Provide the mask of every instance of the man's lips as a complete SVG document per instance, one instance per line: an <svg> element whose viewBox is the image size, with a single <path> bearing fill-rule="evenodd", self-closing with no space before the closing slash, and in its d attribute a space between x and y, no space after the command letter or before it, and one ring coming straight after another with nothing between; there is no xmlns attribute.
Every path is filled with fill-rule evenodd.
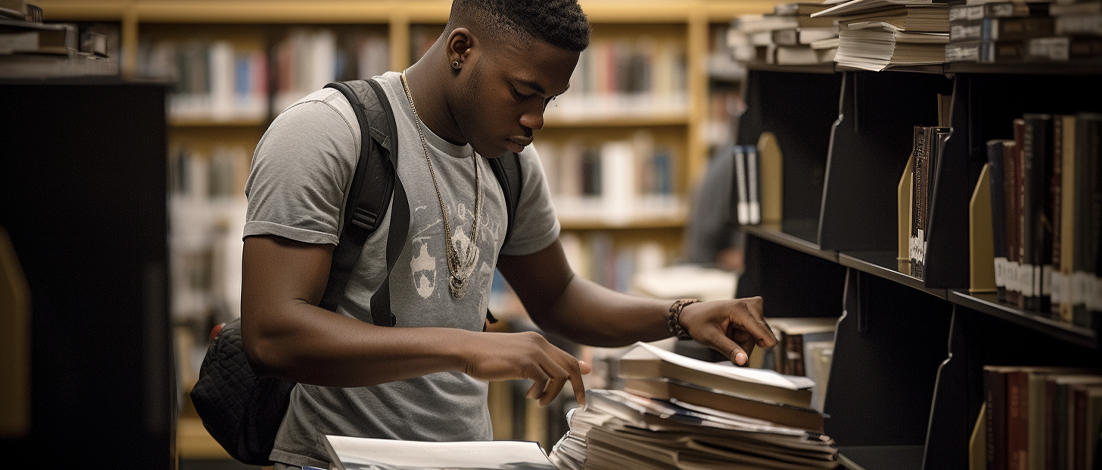
<svg viewBox="0 0 1102 470"><path fill-rule="evenodd" d="M530 144L534 140L530 137L513 137L505 140L510 151L519 152L523 150L523 148Z"/></svg>

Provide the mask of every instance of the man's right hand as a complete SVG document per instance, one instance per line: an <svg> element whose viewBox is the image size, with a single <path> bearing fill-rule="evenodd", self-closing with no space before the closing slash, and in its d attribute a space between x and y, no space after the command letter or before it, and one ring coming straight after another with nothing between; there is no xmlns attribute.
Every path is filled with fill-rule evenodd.
<svg viewBox="0 0 1102 470"><path fill-rule="evenodd" d="M491 381L496 380L529 379L534 381L526 394L527 398L539 401L540 406L547 406L556 396L569 380L579 405L585 405L585 392L581 375L590 373L593 366L575 358L547 341L542 335L534 332L516 333L477 333L478 337L470 343L471 347L462 353L464 358L463 372L477 379Z"/></svg>

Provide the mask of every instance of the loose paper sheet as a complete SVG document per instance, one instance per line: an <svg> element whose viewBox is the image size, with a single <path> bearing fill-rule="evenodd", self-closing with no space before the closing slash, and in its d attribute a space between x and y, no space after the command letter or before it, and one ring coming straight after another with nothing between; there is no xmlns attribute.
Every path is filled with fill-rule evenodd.
<svg viewBox="0 0 1102 470"><path fill-rule="evenodd" d="M331 454L335 453L346 469L410 470L415 469L513 469L556 470L536 442L510 441L437 442L404 441L383 439L361 438L327 435L328 446Z"/></svg>
<svg viewBox="0 0 1102 470"><path fill-rule="evenodd" d="M661 349L639 341L634 347L640 348L656 356L660 359L680 366L730 378L744 381L770 385L791 390L805 389L814 386L814 382L806 377L791 376L783 375L771 370L727 366L694 359Z"/></svg>

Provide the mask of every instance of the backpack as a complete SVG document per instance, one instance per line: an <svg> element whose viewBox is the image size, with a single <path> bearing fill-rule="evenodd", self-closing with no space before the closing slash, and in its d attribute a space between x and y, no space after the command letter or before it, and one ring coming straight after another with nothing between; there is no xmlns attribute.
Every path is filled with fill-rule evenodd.
<svg viewBox="0 0 1102 470"><path fill-rule="evenodd" d="M389 274L402 251L409 226L409 207L404 188L397 174L397 131L394 116L388 100L380 85L373 80L356 80L325 85L339 91L347 98L356 114L361 130L361 148L355 174L345 205L343 229L333 255L330 276L319 307L335 311L365 241L384 217L392 197L394 210L391 218L386 247L387 274L380 288L370 300L373 324L381 326L393 326L396 320L390 309ZM200 368L199 379L190 392L191 400L206 429L231 456L242 463L265 466L274 464L269 459L279 427L288 408L295 382L276 378L258 378L251 368L243 348L239 317L216 329ZM504 193L508 218L505 241L510 238L521 189L521 176L518 154L510 152L488 161ZM487 310L487 319L492 323L496 321Z"/></svg>

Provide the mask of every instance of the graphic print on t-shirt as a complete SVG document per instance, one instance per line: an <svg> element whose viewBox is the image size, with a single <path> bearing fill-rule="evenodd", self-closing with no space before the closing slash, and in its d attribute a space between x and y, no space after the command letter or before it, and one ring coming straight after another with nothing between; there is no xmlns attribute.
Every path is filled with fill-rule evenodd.
<svg viewBox="0 0 1102 470"><path fill-rule="evenodd" d="M447 263L446 252L437 257L430 254L439 252L444 247L445 241L438 239L442 236L437 230L443 231L443 219L438 217L431 223L419 230L411 240L412 253L410 269L416 291L423 299L428 299L434 293L439 271L451 278L446 263L438 267L438 261ZM465 204L460 203L453 208L449 208L450 214L456 214L450 225L452 230L451 241L456 252L463 260L467 255L468 246L473 251L472 256L474 260L479 260L480 248L471 241L470 234L471 224L474 219L474 215ZM462 274L469 276L478 262L467 265L468 272ZM419 206L413 209L415 213L432 208L425 206Z"/></svg>
<svg viewBox="0 0 1102 470"><path fill-rule="evenodd" d="M411 271L415 287L417 292L421 297L426 299L431 295L434 290L436 279L436 258L428 253L428 244L432 241L432 237L417 237L412 240L413 247L416 254L411 258Z"/></svg>

